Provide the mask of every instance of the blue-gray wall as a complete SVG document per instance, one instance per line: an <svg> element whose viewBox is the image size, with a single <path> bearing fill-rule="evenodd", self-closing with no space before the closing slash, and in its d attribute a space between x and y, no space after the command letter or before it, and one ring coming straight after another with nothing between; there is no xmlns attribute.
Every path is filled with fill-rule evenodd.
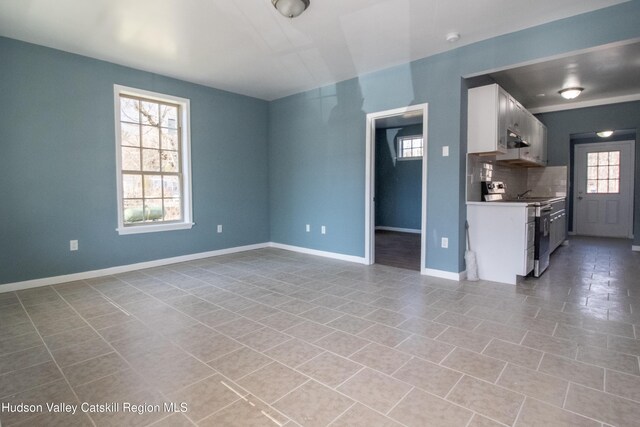
<svg viewBox="0 0 640 427"><path fill-rule="evenodd" d="M466 96L463 77L568 52L640 37L640 0L634 1L483 41L430 57L271 102L267 102L0 37L0 183L0 284L269 241L358 256L364 256L365 113L428 102L428 177L426 267L451 272L464 270L464 155L466 148ZM191 98L194 226L192 230L122 236L117 235L113 83ZM68 252L70 239L79 239L80 251ZM440 237L449 237L449 249L439 248ZM442 146L450 146L450 157L441 157ZM218 236L214 225L223 223L225 232ZM326 236L319 233L320 225L328 226ZM311 234L303 230L306 223L313 225Z"/></svg>
<svg viewBox="0 0 640 427"><path fill-rule="evenodd" d="M635 129L637 135L637 130L640 129L640 101L594 107L541 114L536 116L547 126L548 132L547 136L548 142L548 160L550 166L569 165L569 174L572 175L571 166L572 151L571 134L593 132L606 129ZM634 244L640 245L640 149L636 143L635 151L634 214Z"/></svg>
<svg viewBox="0 0 640 427"><path fill-rule="evenodd" d="M637 19L640 14L640 0L626 3L494 38L406 64L277 100L269 104L269 154L271 234L272 241L357 256L364 256L365 182L365 114L421 103L428 103L428 161L426 267L451 272L464 270L464 222L466 215L464 200L464 154L466 150L466 134L460 130L465 126L466 97L462 78L486 71L614 42L640 37L640 26ZM328 227L326 236L318 232L304 233L304 223L323 224ZM449 249L440 248L440 237L449 237ZM442 146L450 146L450 157L441 157Z"/></svg>
<svg viewBox="0 0 640 427"><path fill-rule="evenodd" d="M65 274L269 241L268 179L267 164L267 102L127 68L105 62L0 37L0 284ZM191 99L191 135L194 227L190 230L118 236L117 228L114 103L113 84L118 84ZM79 252L69 252L70 239L79 239ZM224 233L216 235L215 224L224 224Z"/></svg>
<svg viewBox="0 0 640 427"><path fill-rule="evenodd" d="M398 128L376 129L375 165L375 225L418 230L421 229L422 168L422 159L412 160L396 160L397 138L403 136L421 135L423 130L421 124Z"/></svg>

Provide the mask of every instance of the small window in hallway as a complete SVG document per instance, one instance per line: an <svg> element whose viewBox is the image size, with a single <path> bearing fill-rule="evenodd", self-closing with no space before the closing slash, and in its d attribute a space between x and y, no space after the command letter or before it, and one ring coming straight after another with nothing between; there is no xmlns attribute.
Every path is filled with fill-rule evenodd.
<svg viewBox="0 0 640 427"><path fill-rule="evenodd" d="M405 160L422 158L423 154L423 139L422 135L415 135L413 136L408 136L398 137L398 147L397 151L398 155L398 159L405 159Z"/></svg>
<svg viewBox="0 0 640 427"><path fill-rule="evenodd" d="M587 164L587 193L592 194L606 194L619 193L620 183L620 151L611 151L607 152L602 152L588 153Z"/></svg>

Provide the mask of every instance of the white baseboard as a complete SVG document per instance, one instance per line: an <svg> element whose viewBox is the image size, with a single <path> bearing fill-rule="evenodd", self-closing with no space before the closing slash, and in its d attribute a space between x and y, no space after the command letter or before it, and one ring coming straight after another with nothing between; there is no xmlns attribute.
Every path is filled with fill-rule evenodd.
<svg viewBox="0 0 640 427"><path fill-rule="evenodd" d="M632 251L640 252L640 245L632 245Z"/></svg>
<svg viewBox="0 0 640 427"><path fill-rule="evenodd" d="M466 270L458 273L450 272L441 270L426 268L421 269L421 274L424 275L440 278L457 281L461 281L466 279Z"/></svg>
<svg viewBox="0 0 640 427"><path fill-rule="evenodd" d="M124 273L139 270L223 255L270 247L301 253L361 264L366 264L364 257L348 255L271 242L256 244L198 253L150 261L89 271L4 284L0 284L0 293L9 292L69 282L94 278L104 276ZM460 281L466 279L466 271L456 273L433 269L422 268L421 274L446 279ZM640 250L640 246L633 246L634 250Z"/></svg>
<svg viewBox="0 0 640 427"><path fill-rule="evenodd" d="M206 258L269 247L270 243L266 242L264 243L256 244L223 249L168 258L102 269L57 276L4 284L0 285L0 293L8 292L58 284L110 275L118 274L138 270L156 267Z"/></svg>
<svg viewBox="0 0 640 427"><path fill-rule="evenodd" d="M331 252L318 250L295 246L272 242L268 244L270 248L271 247L301 253L319 256L334 259L357 263L360 264L365 264L365 260L364 257L361 257Z"/></svg>
<svg viewBox="0 0 640 427"><path fill-rule="evenodd" d="M417 234L421 234L421 230L419 229L400 228L396 227L378 226L376 226L375 229L378 230L391 231L409 233Z"/></svg>

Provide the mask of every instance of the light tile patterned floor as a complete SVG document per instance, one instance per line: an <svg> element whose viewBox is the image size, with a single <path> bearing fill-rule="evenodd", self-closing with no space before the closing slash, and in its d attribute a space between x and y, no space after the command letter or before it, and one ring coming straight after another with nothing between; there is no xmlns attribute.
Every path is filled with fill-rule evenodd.
<svg viewBox="0 0 640 427"><path fill-rule="evenodd" d="M259 250L90 280L0 294L0 401L4 403L80 402L97 403L122 402L155 404L187 402L188 412L98 413L67 415L47 413L0 413L2 425L48 426L52 425L261 426L289 425L320 426L536 426L636 426L640 424L640 279L640 253L631 253L629 241L573 238L569 246L562 247L552 256L550 269L539 279L528 279L516 287L486 282L453 282L421 276L415 272L380 266L363 266L272 249Z"/></svg>

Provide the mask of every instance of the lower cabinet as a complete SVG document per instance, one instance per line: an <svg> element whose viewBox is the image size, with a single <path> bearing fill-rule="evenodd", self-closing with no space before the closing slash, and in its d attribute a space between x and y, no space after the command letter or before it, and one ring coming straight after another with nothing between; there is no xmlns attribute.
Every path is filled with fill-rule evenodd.
<svg viewBox="0 0 640 427"><path fill-rule="evenodd" d="M550 252L552 252L556 249L566 240L567 234L566 200L564 199L552 203L552 209L550 223Z"/></svg>
<svg viewBox="0 0 640 427"><path fill-rule="evenodd" d="M469 225L471 248L476 254L478 269L478 275L480 279L512 284L516 284L519 276L525 276L533 270L534 264L535 218L535 208L529 207L524 203L476 203L470 202L467 206L467 218Z"/></svg>

